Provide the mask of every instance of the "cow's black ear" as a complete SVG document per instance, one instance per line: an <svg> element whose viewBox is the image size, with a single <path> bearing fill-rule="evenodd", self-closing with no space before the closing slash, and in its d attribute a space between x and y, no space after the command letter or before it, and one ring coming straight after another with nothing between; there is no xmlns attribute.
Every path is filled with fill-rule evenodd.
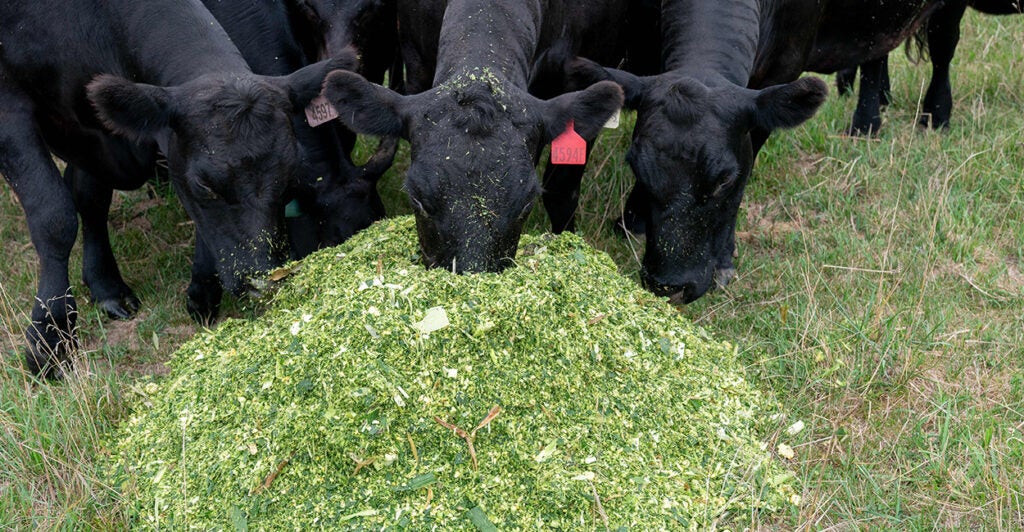
<svg viewBox="0 0 1024 532"><path fill-rule="evenodd" d="M401 111L403 96L391 90L368 81L356 73L340 70L330 73L324 84L324 94L337 111L340 119L348 128L357 133L379 136L405 136L404 120Z"/></svg>
<svg viewBox="0 0 1024 532"><path fill-rule="evenodd" d="M597 63L586 58L576 57L568 62L566 68L567 86L574 90L580 90L600 81L607 80L613 81L622 87L624 94L624 106L629 109L637 109L641 103L644 95L649 85L649 78L641 77L619 69L603 67Z"/></svg>
<svg viewBox="0 0 1024 532"><path fill-rule="evenodd" d="M591 139L596 137L605 123L623 106L623 89L612 81L601 81L581 91L569 93L541 103L541 114L547 136L545 142L549 141L564 131L568 122L573 120L575 131L584 138Z"/></svg>
<svg viewBox="0 0 1024 532"><path fill-rule="evenodd" d="M137 83L112 75L99 75L86 87L87 95L102 123L113 132L127 137L137 142L151 141L169 128L172 114L171 107L172 97L166 88Z"/></svg>
<svg viewBox="0 0 1024 532"><path fill-rule="evenodd" d="M320 94L325 79L330 72L341 69L346 70L355 70L358 66L358 57L354 48L347 47L334 57L306 66L283 78L276 78L278 83L285 87L297 112L301 112L315 98Z"/></svg>
<svg viewBox="0 0 1024 532"><path fill-rule="evenodd" d="M793 128L812 118L826 98L828 93L827 83L816 77L807 77L785 84L772 86L759 91L754 99L753 120L753 125L767 131L779 128Z"/></svg>

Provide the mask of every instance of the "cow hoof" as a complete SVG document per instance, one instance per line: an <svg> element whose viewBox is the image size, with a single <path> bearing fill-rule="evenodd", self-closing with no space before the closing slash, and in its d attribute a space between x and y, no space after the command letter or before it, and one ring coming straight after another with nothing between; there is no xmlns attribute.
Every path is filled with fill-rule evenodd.
<svg viewBox="0 0 1024 532"><path fill-rule="evenodd" d="M33 375L43 379L53 381L62 380L65 376L71 372L72 366L70 359L59 361L52 360L48 357L40 355L29 350L26 351L26 369Z"/></svg>
<svg viewBox="0 0 1024 532"><path fill-rule="evenodd" d="M129 294L119 299L110 299L97 302L97 305L106 313L109 318L117 320L128 320L134 317L140 307L140 300L133 294Z"/></svg>
<svg viewBox="0 0 1024 532"><path fill-rule="evenodd" d="M71 372L72 366L72 356L75 340L61 339L55 335L44 335L44 337L33 339L30 333L30 345L25 351L25 368L35 376L49 380L59 380Z"/></svg>
<svg viewBox="0 0 1024 532"><path fill-rule="evenodd" d="M846 132L848 136L857 137L865 137L876 136L881 126L880 122L878 123L872 123L864 124L854 123Z"/></svg>
<svg viewBox="0 0 1024 532"><path fill-rule="evenodd" d="M187 309L190 316L194 321L202 325L207 326L213 323L219 312L219 302L214 302L203 299L196 299L189 297L187 304Z"/></svg>
<svg viewBox="0 0 1024 532"><path fill-rule="evenodd" d="M933 120L931 115L925 114L919 120L919 127L922 129L947 130L949 127L949 123L948 119L944 121L937 121Z"/></svg>

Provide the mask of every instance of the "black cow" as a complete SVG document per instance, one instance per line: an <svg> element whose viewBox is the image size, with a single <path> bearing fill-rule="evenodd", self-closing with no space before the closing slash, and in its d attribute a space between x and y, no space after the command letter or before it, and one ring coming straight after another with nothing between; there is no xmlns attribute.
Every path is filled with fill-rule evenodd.
<svg viewBox="0 0 1024 532"><path fill-rule="evenodd" d="M568 62L568 74L580 87L599 79L613 79L624 87L627 106L638 110L632 145L627 156L637 180L624 215L632 231L647 233L642 277L648 288L677 302L691 302L716 284L726 284L734 275L735 224L743 192L757 153L772 130L793 127L812 117L827 95L827 86L817 78L798 79L803 71L830 72L882 55L901 43L939 1L837 0L825 3L814 0L665 0L662 5L664 74L642 77L621 70L601 68L585 59Z"/></svg>
<svg viewBox="0 0 1024 532"><path fill-rule="evenodd" d="M300 28L299 35L311 57L328 58L342 53L351 46L359 53L360 61L358 72L370 81L382 83L385 75L395 64L398 54L396 0L287 0L294 12Z"/></svg>
<svg viewBox="0 0 1024 532"><path fill-rule="evenodd" d="M303 113L292 113L292 124L298 143L300 157L304 168L289 181L287 196L299 210L296 214L286 216L291 258L298 259L320 247L336 245L384 216L383 204L375 188L376 182L388 167L394 152L376 154L364 167L356 167L342 149L334 127L326 126L315 129L307 124ZM205 4L236 45L253 72L264 75L284 75L310 64L293 33L285 5L275 0L206 0ZM77 206L82 217L84 252L83 276L97 306L114 319L129 319L139 307L139 300L121 278L110 244L106 225L110 187L70 164L64 175L73 184ZM189 311L198 321L208 321L216 315L220 299L220 286L215 271L200 261L196 261L195 275L191 282Z"/></svg>
<svg viewBox="0 0 1024 532"><path fill-rule="evenodd" d="M377 181L390 165L394 150L378 152L365 167L356 167L346 153L341 150L339 137L331 125L312 129L302 113L292 115L292 126L297 139L303 170L292 177L287 194L298 212L286 216L291 258L298 259L322 247L334 246L384 216L384 207L376 188ZM278 76L292 73L309 63L292 30L289 12L284 4L275 0L205 0L206 5L256 74ZM104 184L71 164L65 174L73 184L82 221L86 261L82 270L96 305L112 318L127 319L138 309L139 301L121 279L106 230L106 215L110 200L96 201ZM190 288L189 313L199 321L208 321L216 315L220 299L220 285L213 270L199 262ZM338 55L350 60L351 50L340 50Z"/></svg>
<svg viewBox="0 0 1024 532"><path fill-rule="evenodd" d="M952 108L952 99L949 70L960 36L960 22L968 6L983 13L993 15L1024 14L1024 4L1019 0L948 0L928 18L923 28L925 33L922 39L927 45L932 65L932 77L925 95L919 125L936 129L948 127ZM881 125L880 107L888 104L890 100L890 80L886 55L878 59L861 64L861 82L857 107L851 125L850 132L857 135L870 134L878 131ZM855 66L837 72L836 81L840 94L851 93L857 70Z"/></svg>
<svg viewBox="0 0 1024 532"><path fill-rule="evenodd" d="M287 215L291 258L298 259L321 247L337 245L385 215L383 204L375 184L392 163L397 146L395 139L383 142L380 149L361 168L351 160L352 134L335 122L312 128L302 112L292 116L292 126L298 140L303 162L308 168L294 179L289 194L298 210ZM254 72L263 75L285 75L309 64L317 56L309 56L296 34L308 35L310 31L289 7L279 0L203 0L206 6L226 31ZM351 45L342 46L334 54L341 58L350 57L353 51Z"/></svg>
<svg viewBox="0 0 1024 532"><path fill-rule="evenodd" d="M650 29L660 26L660 0L606 0L585 5L571 1L558 4L564 11L573 10L586 13L585 17L574 19L571 25L558 24L559 17L546 20L543 44L534 63L530 81L530 93L541 98L551 98L574 89L573 80L566 78L562 65L574 57L583 56L602 65L623 68L636 74L657 74L660 70L660 34ZM542 199L551 223L552 232L574 231L580 184L585 171L585 165L560 165L548 164L544 170ZM586 138L588 148L593 145L594 138Z"/></svg>
<svg viewBox="0 0 1024 532"><path fill-rule="evenodd" d="M291 121L317 94L328 70L350 66L351 58L314 64L286 77L266 77L253 74L239 52L209 12L196 0L105 0L44 1L3 3L0 31L0 169L21 202L40 262L40 279L27 333L29 369L50 376L57 376L75 348L76 304L69 287L68 260L77 232L75 202L95 201L104 207L82 212L105 213L111 189L135 189L145 183L158 148L167 158L171 183L196 227L194 279L219 281L216 287L194 281L189 290L190 305L208 305L221 286L237 294L261 287L255 276L284 260L283 213L290 177L302 171L301 159ZM117 273L104 279L117 286L89 286L102 299L125 299L131 292ZM51 158L51 151L77 168L68 186ZM104 224L95 219L82 226L106 229Z"/></svg>
<svg viewBox="0 0 1024 532"><path fill-rule="evenodd" d="M398 2L400 36L409 92L425 91L407 97L372 83L353 73L335 72L329 76L324 89L347 125L361 133L404 136L411 142L411 164L404 184L415 213L424 263L463 272L500 270L512 262L523 223L540 191L533 166L541 147L563 131L571 120L579 134L592 138L622 103L622 90L612 82L599 83L583 91L542 101L527 93L528 76L546 28L584 24L591 12L554 9L571 3L495 0L408 1Z"/></svg>

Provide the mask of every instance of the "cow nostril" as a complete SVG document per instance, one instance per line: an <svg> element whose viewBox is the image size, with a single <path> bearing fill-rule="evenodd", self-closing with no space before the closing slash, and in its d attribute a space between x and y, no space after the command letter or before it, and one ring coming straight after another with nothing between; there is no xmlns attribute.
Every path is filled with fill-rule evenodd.
<svg viewBox="0 0 1024 532"><path fill-rule="evenodd" d="M683 282L678 284L674 283L663 283L658 281L654 276L644 272L641 277L644 287L656 295L662 297L668 297L671 304L676 305L680 305L689 303L701 297L708 289L710 285L702 285L698 282L690 281Z"/></svg>
<svg viewBox="0 0 1024 532"><path fill-rule="evenodd" d="M272 282L267 279L259 278L252 278L248 280L252 289L261 292L265 291L272 286Z"/></svg>
<svg viewBox="0 0 1024 532"><path fill-rule="evenodd" d="M673 296L679 293L684 287L659 282L655 277L644 271L641 276L642 283L645 288L656 295L663 297Z"/></svg>

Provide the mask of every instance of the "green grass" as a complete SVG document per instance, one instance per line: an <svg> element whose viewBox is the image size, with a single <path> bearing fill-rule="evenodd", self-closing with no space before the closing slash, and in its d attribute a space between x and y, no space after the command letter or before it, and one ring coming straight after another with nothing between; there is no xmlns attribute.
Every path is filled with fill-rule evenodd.
<svg viewBox="0 0 1024 532"><path fill-rule="evenodd" d="M942 134L916 130L916 110L927 82L928 66L909 66L899 53L892 56L894 103L886 110L882 134L874 140L842 138L855 102L833 96L807 125L774 135L761 154L740 215L736 281L681 310L717 335L740 345L750 378L777 395L787 412L767 439L792 444L796 455L791 463L802 483L802 504L793 513L760 524L769 528L959 528L1018 529L1024 526L1024 112L1024 17L983 17L970 12L953 68L955 104L951 128ZM6 261L0 279L0 341L5 353L0 372L0 528L123 528L122 511L93 470L105 433L126 414L148 380L163 373L169 354L195 330L184 311L191 229L176 201L164 191L119 194L111 219L122 270L143 301L142 314L130 322L109 322L86 302L80 281L72 280L81 304L81 335L87 350L79 377L62 384L39 384L20 371L22 332L34 287L37 263L10 187L0 187L0 232ZM614 236L608 222L620 209L632 178L622 159L630 138L627 119L623 128L602 135L584 186L579 227L589 242L611 254L624 274L635 278L643 245ZM392 213L409 212L398 189L409 155L404 147L398 163L382 186ZM546 218L538 209L529 222L532 231L543 230ZM798 420L807 427L793 437L783 431ZM227 313L247 315L247 309L235 304Z"/></svg>

